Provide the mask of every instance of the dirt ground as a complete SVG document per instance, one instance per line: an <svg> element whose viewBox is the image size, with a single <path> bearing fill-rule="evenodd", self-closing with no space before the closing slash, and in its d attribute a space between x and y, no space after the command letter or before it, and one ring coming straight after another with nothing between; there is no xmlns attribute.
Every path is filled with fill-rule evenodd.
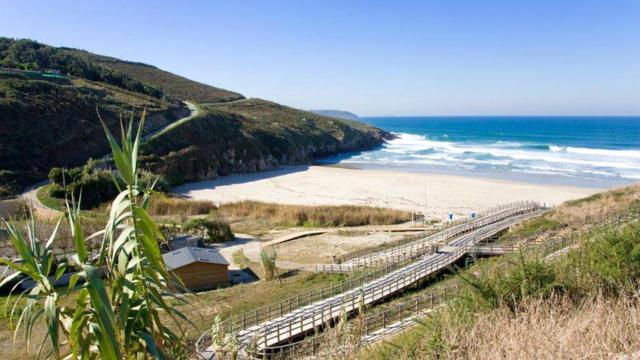
<svg viewBox="0 0 640 360"><path fill-rule="evenodd" d="M277 252L279 260L308 264L323 263L328 263L332 262L332 256L337 256L361 249L375 247L390 242L398 241L413 234L409 233L373 232L337 231L314 236L310 236L278 244L273 246Z"/></svg>

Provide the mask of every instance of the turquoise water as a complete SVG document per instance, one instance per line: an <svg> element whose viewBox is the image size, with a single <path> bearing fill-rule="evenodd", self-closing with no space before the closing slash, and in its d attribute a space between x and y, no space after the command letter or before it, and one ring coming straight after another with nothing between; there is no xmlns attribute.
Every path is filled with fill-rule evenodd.
<svg viewBox="0 0 640 360"><path fill-rule="evenodd" d="M365 122L394 133L398 137L378 149L330 159L326 161L379 168L404 169L414 171L457 173L539 182L594 187L605 187L640 182L640 117L486 117L372 117L361 119Z"/></svg>

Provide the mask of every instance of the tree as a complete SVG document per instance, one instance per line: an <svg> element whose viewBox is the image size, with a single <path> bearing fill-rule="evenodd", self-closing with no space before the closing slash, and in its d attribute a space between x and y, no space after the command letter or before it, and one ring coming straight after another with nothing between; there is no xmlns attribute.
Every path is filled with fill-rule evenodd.
<svg viewBox="0 0 640 360"><path fill-rule="evenodd" d="M28 342L36 325L43 317L47 326L47 333L38 352L48 339L52 347L51 357L61 358L61 352L68 351L71 358L106 359L185 358L186 346L183 325L189 323L184 315L166 302L167 297L185 301L171 290L177 279L168 273L157 243L162 240L162 235L147 213L152 187L146 187L138 180L138 150L144 123L144 113L135 137L130 123L127 132L122 130L122 144L117 142L106 126L104 127L121 180L125 185L112 204L109 219L105 229L86 238L83 232L79 207L67 204L67 219L76 250L74 262L61 262L53 273L55 258L52 250L62 218L49 238L45 243L36 236L34 219L27 225L27 234L23 235L14 221L5 222L14 246L21 258L17 260L0 259L0 262L17 271L3 280L0 286L23 277L35 280L35 286L21 295L27 299L16 326L16 332L23 326ZM79 269L71 278L68 290L55 288L53 283L72 267ZM89 238L102 238L98 254L91 256L86 244ZM74 301L62 301L78 283ZM168 326L167 322L173 324L177 330ZM61 351L61 344L68 348Z"/></svg>

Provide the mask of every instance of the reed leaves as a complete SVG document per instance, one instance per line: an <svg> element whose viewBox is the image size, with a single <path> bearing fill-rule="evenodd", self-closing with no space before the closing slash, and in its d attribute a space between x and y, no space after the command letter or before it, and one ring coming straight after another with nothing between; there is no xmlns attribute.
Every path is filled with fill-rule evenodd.
<svg viewBox="0 0 640 360"><path fill-rule="evenodd" d="M76 250L73 261L56 258L52 248L60 222L51 236L43 243L36 235L33 220L23 232L12 220L4 222L19 256L18 260L0 259L1 263L16 271L3 279L1 285L17 280L32 280L34 285L18 295L13 306L5 305L5 314L10 308L13 315L21 311L15 327L15 333L23 329L28 341L34 328L43 318L47 325L46 341L50 343L50 353L45 356L58 358L109 359L184 358L186 345L181 322L188 322L185 316L166 302L167 297L179 298L171 289L172 279L164 264L158 245L163 239L157 226L147 213L152 187L144 187L138 180L137 160L144 119L144 113L134 137L132 121L121 132L121 143L104 127L118 175L125 185L112 203L108 221L104 229L88 237L83 233L82 218L78 204L68 204L66 215ZM92 238L102 239L99 251L91 254L86 241ZM55 282L71 271L69 288L57 288ZM26 299L26 303L20 311L15 304ZM17 293L20 287L16 285L12 291Z"/></svg>

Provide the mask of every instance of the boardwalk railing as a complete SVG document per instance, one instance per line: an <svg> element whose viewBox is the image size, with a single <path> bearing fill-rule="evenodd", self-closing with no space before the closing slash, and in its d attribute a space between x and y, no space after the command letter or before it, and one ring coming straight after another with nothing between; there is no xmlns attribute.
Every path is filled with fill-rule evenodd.
<svg viewBox="0 0 640 360"><path fill-rule="evenodd" d="M336 262L340 264L351 263L361 263L367 266L376 266L374 263L381 260L393 260L400 256L405 257L409 254L418 254L422 244L442 241L487 224L483 220L487 217L490 221L495 219L500 213L504 213L508 216L519 209L534 208L542 208L543 206L537 202L525 201L519 201L505 204L495 207L483 212L479 213L475 219L464 219L453 221L448 223L439 231L432 235L428 236L410 242L399 244L401 245L388 249L370 249L348 254L338 257Z"/></svg>
<svg viewBox="0 0 640 360"><path fill-rule="evenodd" d="M467 250L465 245L474 245L500 231L522 220L536 215L541 212L530 212L523 214L519 214L513 217L464 235L451 242L436 253L427 256L413 263L363 285L360 289L352 289L335 296L292 311L275 319L249 327L237 333L237 338L242 346L252 347L258 350L281 343L297 336L301 336L337 318L343 312L349 313L361 306L371 304L403 290L412 284L448 266L462 258ZM198 342L198 350L209 341L206 334ZM199 352L207 355L207 348Z"/></svg>
<svg viewBox="0 0 640 360"><path fill-rule="evenodd" d="M441 306L455 297L459 288L455 283L415 297L408 301L401 302L383 311L372 313L365 313L362 317L362 328L354 335L362 338L364 342L368 342L367 338L375 338L374 332L386 329L388 327L398 327L398 322L406 318L424 314ZM330 338L335 334L324 332L294 343L264 348L254 355L259 355L263 358L275 359L293 359L314 356L325 358L333 358L336 350ZM338 344L338 346L352 346L356 344Z"/></svg>
<svg viewBox="0 0 640 360"><path fill-rule="evenodd" d="M538 210L543 208L540 204L533 202L515 202L488 211L476 220L464 222L418 240L388 249L370 252L353 258L336 266L329 266L329 264L320 264L316 267L316 271L321 272L348 272L363 267L376 267L388 262L400 262L415 259L419 257L433 252L434 245L442 243L453 238L477 229L503 220L510 217L527 212Z"/></svg>
<svg viewBox="0 0 640 360"><path fill-rule="evenodd" d="M282 316L295 310L320 301L331 298L346 291L360 287L367 283L402 267L405 264L399 263L388 263L386 265L350 278L338 283L304 291L300 291L278 302L256 308L253 310L234 316L223 322L223 326L226 333L233 333L247 329L259 324Z"/></svg>
<svg viewBox="0 0 640 360"><path fill-rule="evenodd" d="M417 319L443 305L458 296L460 288L454 283L398 303L382 311L364 314L362 319L363 325L361 341L360 345L377 341L384 337L402 330L418 323ZM272 346L261 349L259 355L264 358L275 359L294 359L312 356L323 358L333 358L337 350L333 348L337 345L329 338L335 334L329 333L321 333L297 342L276 346ZM558 254L562 254L579 243L577 238L547 240L543 244L531 243L520 246L515 245L502 247L511 251L522 251L526 253L533 253L542 258L547 262L556 261ZM359 344L337 344L341 346L359 348ZM467 250L472 251L474 247L470 245ZM508 266L504 262L502 266Z"/></svg>

